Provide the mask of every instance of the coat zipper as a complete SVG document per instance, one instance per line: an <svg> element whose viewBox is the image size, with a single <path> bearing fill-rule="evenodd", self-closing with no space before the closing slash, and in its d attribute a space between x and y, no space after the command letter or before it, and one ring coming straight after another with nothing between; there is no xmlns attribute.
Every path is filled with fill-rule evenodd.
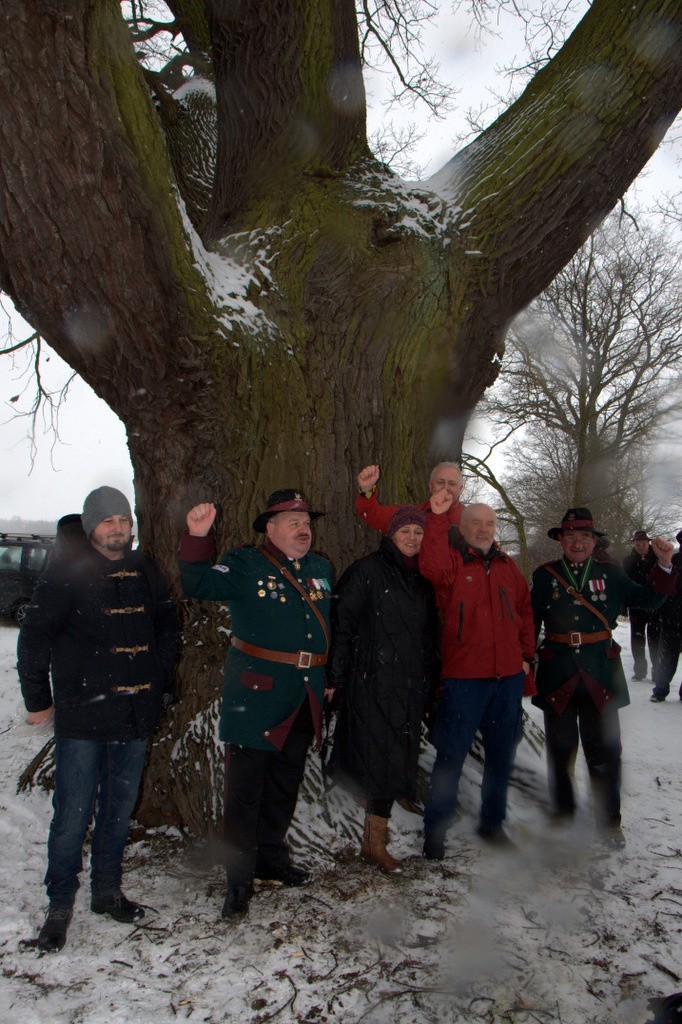
<svg viewBox="0 0 682 1024"><path fill-rule="evenodd" d="M507 609L508 609L511 620L514 621L514 615L505 586L500 586L499 589L500 604L501 604L503 612L503 619L504 617L504 610L503 605L506 605Z"/></svg>

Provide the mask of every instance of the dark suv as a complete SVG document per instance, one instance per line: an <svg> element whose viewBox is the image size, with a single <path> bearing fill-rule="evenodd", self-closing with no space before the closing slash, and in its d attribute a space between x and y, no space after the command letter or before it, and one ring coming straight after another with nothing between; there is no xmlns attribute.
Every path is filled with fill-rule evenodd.
<svg viewBox="0 0 682 1024"><path fill-rule="evenodd" d="M32 534L13 534L0 532L0 615L11 618L20 625L38 578L45 568L55 537Z"/></svg>

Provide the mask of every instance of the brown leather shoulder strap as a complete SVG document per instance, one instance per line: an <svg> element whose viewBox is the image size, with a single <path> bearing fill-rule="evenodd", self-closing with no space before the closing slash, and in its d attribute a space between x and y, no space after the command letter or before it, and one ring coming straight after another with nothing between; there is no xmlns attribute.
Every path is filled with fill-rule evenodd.
<svg viewBox="0 0 682 1024"><path fill-rule="evenodd" d="M323 617L308 593L298 582L287 568L283 565L269 552L263 546L258 549L271 563L279 569L282 574L295 588L307 602L320 623L325 637L327 652L329 651L330 643L330 636L328 627Z"/></svg>
<svg viewBox="0 0 682 1024"><path fill-rule="evenodd" d="M572 586L558 573L547 564L543 567L563 585L567 592L585 606L591 612L600 619L605 626L611 636L611 628L610 624L604 615L584 598L583 595Z"/></svg>

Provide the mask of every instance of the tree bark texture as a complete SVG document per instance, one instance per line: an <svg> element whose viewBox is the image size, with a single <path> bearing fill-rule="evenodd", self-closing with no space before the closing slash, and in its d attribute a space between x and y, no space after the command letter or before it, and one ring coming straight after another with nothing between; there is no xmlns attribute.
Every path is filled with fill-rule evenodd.
<svg viewBox="0 0 682 1024"><path fill-rule="evenodd" d="M275 223L284 218L289 198L298 185L301 171L325 167L335 172L343 171L353 159L366 154L365 129L365 107L354 0L271 0L267 4L259 0L211 0L207 3L215 68L218 121L218 151L209 232L215 238L231 227L240 227L252 203L273 202Z"/></svg>
<svg viewBox="0 0 682 1024"><path fill-rule="evenodd" d="M157 557L177 589L176 551L186 509L200 500L219 505L218 547L255 539L250 525L269 492L280 486L300 486L328 515L316 524L316 546L328 552L339 570L377 541L356 520L352 507L357 469L370 462L382 463L381 493L392 501L424 498L430 448L438 422L463 419L496 375L506 322L555 274L637 172L656 123L665 123L682 102L681 63L652 44L656 59L633 71L632 30L615 0L597 0L593 12L601 31L582 32L569 61L558 57L502 119L430 184L409 188L364 154L364 111L329 102L328 79L354 63L357 45L346 2L210 4L217 93L217 148L207 247L201 242L202 200L184 206L183 180L164 133L170 121L153 103L114 0L4 0L0 14L3 48L0 70L0 284L26 318L125 422L135 475L136 509L143 548ZM146 821L177 821L199 832L219 817L220 748L214 727L229 623L224 611L183 601L184 644L179 673L180 697L152 751L141 813ZM576 98L601 57L610 24L610 66L620 69L618 99L602 132ZM301 121L315 122L317 143L302 162L287 155L279 178L268 164L298 109ZM679 44L679 4L640 0L631 7L636 20L662 18ZM259 22L241 42L231 9ZM225 88L231 71L238 71L244 98ZM251 49L260 31L266 52ZM435 455L457 455L452 444Z"/></svg>

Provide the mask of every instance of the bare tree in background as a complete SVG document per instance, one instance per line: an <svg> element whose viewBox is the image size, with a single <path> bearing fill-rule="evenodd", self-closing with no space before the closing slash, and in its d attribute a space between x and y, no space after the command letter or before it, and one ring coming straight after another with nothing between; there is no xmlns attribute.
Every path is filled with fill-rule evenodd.
<svg viewBox="0 0 682 1024"><path fill-rule="evenodd" d="M350 511L358 466L380 461L388 494L419 493L434 427L446 416L461 429L470 411L498 373L507 323L548 285L637 176L682 106L681 9L677 0L596 0L553 59L538 71L517 101L433 177L409 187L372 156L367 142L358 22L354 0L169 0L169 16L149 17L150 7L134 1L134 39L115 0L3 0L0 11L3 46L0 85L0 285L29 323L117 414L127 428L142 543L176 580L175 553L185 509L200 499L219 504L218 545L251 537L250 521L274 487L300 485L333 513L321 522L317 540L343 566L369 541ZM219 614L187 603L179 704L169 730L155 745L140 814L146 822L176 820L200 831L220 814L214 725L225 631ZM140 63L138 56L164 35L173 41L174 57ZM405 74L407 87L430 95L432 67L426 59L417 74ZM447 435L446 452L457 454L458 431Z"/></svg>
<svg viewBox="0 0 682 1024"><path fill-rule="evenodd" d="M612 215L511 327L501 376L483 406L499 432L516 438L507 449L505 471L489 482L502 494L514 495L513 505L523 517L526 533L543 539L546 530L568 506L587 505L616 543L621 543L638 527L669 529L678 516L679 495L668 468L673 456L663 454L682 402L682 277L679 271L679 253L669 235Z"/></svg>

